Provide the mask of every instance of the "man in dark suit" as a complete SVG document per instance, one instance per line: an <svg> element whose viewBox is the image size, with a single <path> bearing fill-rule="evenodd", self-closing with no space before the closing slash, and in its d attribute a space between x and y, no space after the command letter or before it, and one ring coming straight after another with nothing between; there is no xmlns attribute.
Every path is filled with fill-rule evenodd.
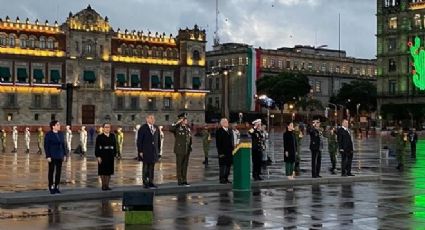
<svg viewBox="0 0 425 230"><path fill-rule="evenodd" d="M143 162L143 180L144 188L156 188L157 186L153 183L154 179L154 170L155 164L158 160L158 156L160 151L160 133L158 127L154 125L155 121L155 116L151 114L146 117L146 124L142 125L138 131L137 141L137 145L139 157Z"/></svg>
<svg viewBox="0 0 425 230"><path fill-rule="evenodd" d="M320 126L320 121L319 119L315 119L314 121L313 119L313 127L309 129L310 139L310 148L312 156L312 160L311 164L312 168L312 178L320 178L321 162L321 151L323 148L323 137L322 130Z"/></svg>
<svg viewBox="0 0 425 230"><path fill-rule="evenodd" d="M342 123L342 127L339 129L337 134L339 149L341 156L341 175L344 176L354 176L351 172L351 168L353 156L353 145L351 133L348 128L348 120L344 119Z"/></svg>
<svg viewBox="0 0 425 230"><path fill-rule="evenodd" d="M218 153L219 161L219 169L220 173L219 175L220 183L223 184L232 183L227 179L230 173L230 169L233 161L233 157L232 152L234 148L233 137L233 133L231 129L229 129L229 123L226 118L222 118L220 122L220 128L216 132L216 145Z"/></svg>

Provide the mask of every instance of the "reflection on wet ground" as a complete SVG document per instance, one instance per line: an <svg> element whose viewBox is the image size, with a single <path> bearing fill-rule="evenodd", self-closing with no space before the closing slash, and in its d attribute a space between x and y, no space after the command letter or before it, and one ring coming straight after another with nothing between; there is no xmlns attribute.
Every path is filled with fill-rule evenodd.
<svg viewBox="0 0 425 230"><path fill-rule="evenodd" d="M266 229L420 229L425 227L425 145L422 141L418 146L418 156L416 160L408 159L405 172L395 171L395 159L380 159L379 154L379 139L371 138L360 142L356 141L355 173L376 172L382 175L382 181L335 185L317 185L286 188L263 189L246 193L227 192L165 196L156 196L154 205L155 219L153 224L148 226L124 226L124 214L121 210L121 200L106 200L58 203L48 205L12 206L3 206L0 210L0 229L171 229L247 229L251 228ZM216 163L205 171L201 163L202 157L200 150L200 141L197 140L191 168L192 180L216 180ZM74 186L96 186L95 166L91 162L90 156L85 162L74 155L73 163L80 165L87 162L86 179L76 179ZM127 175L138 166L138 162L126 159L121 162L126 167L121 167L121 171L114 177L123 177L121 184L138 183L135 174ZM174 179L174 159L171 152L166 152L162 175L168 175L164 181ZM277 163L270 168L271 175L281 175L281 142L274 146ZM304 141L302 166L305 170L305 176L309 176L309 152ZM27 180L34 181L31 186L17 188L33 189L37 183L43 184L43 180L36 177ZM326 169L329 165L327 154L323 154L323 175L327 175ZM13 170L13 166L5 163L0 166L0 170ZM29 166L35 164L38 156L31 154ZM30 175L44 176L43 169L38 169ZM22 178L27 178L18 172L27 168L23 166L14 172ZM14 158L13 154L7 153L2 159ZM25 158L25 154L18 154L17 158ZM0 184L5 187L6 181L1 179ZM12 172L6 171L9 176L15 176ZM81 171L73 174L81 176ZM281 134L277 134L275 138L280 138ZM129 153L127 159L131 157L133 153ZM115 182L121 180L115 178Z"/></svg>

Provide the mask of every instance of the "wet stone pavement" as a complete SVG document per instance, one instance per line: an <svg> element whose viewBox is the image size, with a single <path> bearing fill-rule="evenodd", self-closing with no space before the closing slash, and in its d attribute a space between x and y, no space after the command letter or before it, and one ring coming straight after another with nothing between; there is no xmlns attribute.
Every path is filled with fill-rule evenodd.
<svg viewBox="0 0 425 230"><path fill-rule="evenodd" d="M220 193L200 193L163 196L157 196L154 203L155 211L154 224L147 226L124 226L124 214L121 210L121 199L101 200L19 206L0 206L0 229L181 229L245 229L249 228L262 229L425 229L425 141L418 144L418 157L415 161L408 158L404 173L395 171L395 159L381 159L379 151L382 139L374 137L355 142L356 151L353 166L355 174L379 173L382 181L324 185L310 185L293 187L261 189L247 193L224 192ZM35 154L35 148L28 156L21 151L17 154L8 153L0 155L0 168L1 172L0 189L3 192L45 189L46 164L44 158ZM67 188L78 187L98 187L97 166L91 151L86 158L81 158L74 153L71 160L65 164L63 177L67 180L62 186ZM133 141L126 139L124 159L116 163L116 173L113 177L112 185L131 185L140 184L141 165L132 159L135 155ZM202 166L201 138L194 137L194 152L190 158L189 180L194 183L207 180L216 181L218 176L216 152L212 143L210 154L213 158L210 167L206 169ZM160 183L175 182L175 159L172 152L173 138L168 132L166 136L164 158L156 168L156 180ZM281 132L272 136L276 143L271 146L276 163L269 167L267 178L282 178L282 153ZM303 177L310 177L310 154L308 150L308 138L303 141L302 161ZM329 157L325 148L322 158L322 176L328 176ZM132 133L128 133L126 137L133 137Z"/></svg>

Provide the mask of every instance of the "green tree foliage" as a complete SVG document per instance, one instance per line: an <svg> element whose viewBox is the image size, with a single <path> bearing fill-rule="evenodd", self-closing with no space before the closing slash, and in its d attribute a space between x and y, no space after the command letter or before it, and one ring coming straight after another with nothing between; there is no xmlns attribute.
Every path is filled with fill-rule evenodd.
<svg viewBox="0 0 425 230"><path fill-rule="evenodd" d="M283 111L283 107L285 103L291 102L295 102L299 98L303 97L310 92L311 87L309 84L308 78L305 75L292 73L280 73L282 74L271 76L265 76L256 82L258 94L265 94L269 97L273 99L278 107Z"/></svg>
<svg viewBox="0 0 425 230"><path fill-rule="evenodd" d="M365 110L369 112L376 110L377 102L377 88L374 84L369 81L363 80L358 80L352 82L348 84L344 84L339 91L336 97L331 97L330 102L332 103L341 104L347 106L350 111L351 116L352 115L356 114L357 108L357 104L360 104L359 110Z"/></svg>

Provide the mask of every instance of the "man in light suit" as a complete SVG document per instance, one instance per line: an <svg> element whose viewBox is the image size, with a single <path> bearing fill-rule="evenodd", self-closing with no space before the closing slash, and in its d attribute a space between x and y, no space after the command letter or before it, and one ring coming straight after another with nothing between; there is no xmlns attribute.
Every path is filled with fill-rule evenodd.
<svg viewBox="0 0 425 230"><path fill-rule="evenodd" d="M137 144L138 153L138 157L143 163L143 180L144 188L157 188L157 186L153 183L154 179L154 170L155 164L158 160L161 146L160 145L160 132L158 126L154 125L155 121L154 115L150 114L146 117L146 124L142 125L138 131Z"/></svg>
<svg viewBox="0 0 425 230"><path fill-rule="evenodd" d="M337 134L339 149L341 156L341 175L344 176L354 176L351 172L351 168L353 156L353 145L351 133L348 128L348 120L344 119L342 123L342 127L339 129Z"/></svg>

